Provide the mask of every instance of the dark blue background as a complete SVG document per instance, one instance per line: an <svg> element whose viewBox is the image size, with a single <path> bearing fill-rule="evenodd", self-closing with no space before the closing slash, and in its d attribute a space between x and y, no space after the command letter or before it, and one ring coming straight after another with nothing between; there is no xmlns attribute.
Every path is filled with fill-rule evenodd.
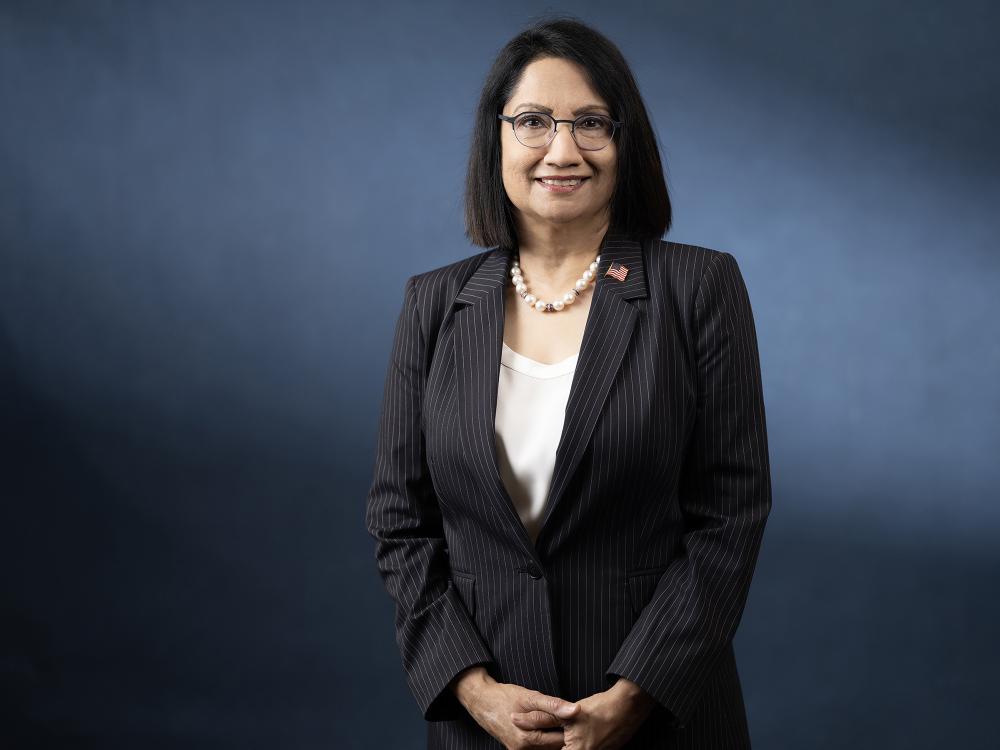
<svg viewBox="0 0 1000 750"><path fill-rule="evenodd" d="M498 49L537 13L566 9L608 33L632 63L658 133L676 212L669 238L735 254L750 291L759 336L774 479L774 507L736 646L756 748L921 748L993 746L998 667L1000 486L1000 305L997 9L991 2L599 2L560 6L528 2L415 4L374 0L349 7L321 2L4 2L0 7L0 577L0 703L8 714L0 732L69 747L423 748L424 725L405 681L363 514L388 351L406 277L478 252L463 236L460 199L473 109L486 71Z"/></svg>

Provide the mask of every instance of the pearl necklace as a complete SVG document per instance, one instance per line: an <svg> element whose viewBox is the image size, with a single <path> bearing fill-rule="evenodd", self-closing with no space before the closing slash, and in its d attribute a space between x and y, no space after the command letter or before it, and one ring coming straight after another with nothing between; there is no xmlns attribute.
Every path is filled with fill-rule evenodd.
<svg viewBox="0 0 1000 750"><path fill-rule="evenodd" d="M522 275L519 264L519 254L515 253L510 272L513 284L517 292L528 305L540 312L546 312L561 311L568 305L572 304L576 299L589 284L595 278L600 260L599 254L575 283L574 289L564 294L562 298L551 302L542 301L529 292Z"/></svg>

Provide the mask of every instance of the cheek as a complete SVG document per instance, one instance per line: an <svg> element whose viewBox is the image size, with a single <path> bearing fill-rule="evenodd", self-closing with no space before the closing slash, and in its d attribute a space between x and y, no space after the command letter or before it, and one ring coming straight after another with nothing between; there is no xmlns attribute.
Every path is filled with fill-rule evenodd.
<svg viewBox="0 0 1000 750"><path fill-rule="evenodd" d="M605 188L612 191L617 178L617 159L611 159L603 165Z"/></svg>
<svg viewBox="0 0 1000 750"><path fill-rule="evenodd" d="M532 173L532 163L521 160L511 160L504 163L503 169L506 180L514 185L517 189L522 190L530 188L533 182Z"/></svg>
<svg viewBox="0 0 1000 750"><path fill-rule="evenodd" d="M616 152L609 154L603 162L604 171L613 177L616 171L618 161Z"/></svg>
<svg viewBox="0 0 1000 750"><path fill-rule="evenodd" d="M524 182L530 169L530 164L523 159L511 156L503 155L501 163L503 173L506 179L515 182Z"/></svg>

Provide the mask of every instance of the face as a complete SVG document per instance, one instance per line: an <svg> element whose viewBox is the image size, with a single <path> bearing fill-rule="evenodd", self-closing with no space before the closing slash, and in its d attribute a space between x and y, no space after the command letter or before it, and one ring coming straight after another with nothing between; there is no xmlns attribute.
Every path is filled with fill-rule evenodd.
<svg viewBox="0 0 1000 750"><path fill-rule="evenodd" d="M605 147L596 151L579 149L571 134L570 123L559 123L555 137L548 146L533 148L522 145L515 137L511 123L498 120L501 130L502 171L504 187L522 222L565 224L577 221L601 220L608 215L616 177L617 153L615 138ZM544 111L538 105L550 109L552 118L571 120L585 113L611 114L605 102L590 87L583 69L575 63L559 58L543 58L528 64L510 99L504 106L503 114L511 116L528 111ZM584 176L583 184L571 191L553 192L540 182L539 177Z"/></svg>

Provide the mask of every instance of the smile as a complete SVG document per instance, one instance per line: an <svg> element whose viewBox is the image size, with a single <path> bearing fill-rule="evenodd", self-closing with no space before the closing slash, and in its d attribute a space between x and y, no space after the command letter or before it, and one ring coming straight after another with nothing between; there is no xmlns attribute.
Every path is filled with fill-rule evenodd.
<svg viewBox="0 0 1000 750"><path fill-rule="evenodd" d="M562 180L558 179L536 179L536 182L548 191L563 193L573 192L579 189L589 178Z"/></svg>

